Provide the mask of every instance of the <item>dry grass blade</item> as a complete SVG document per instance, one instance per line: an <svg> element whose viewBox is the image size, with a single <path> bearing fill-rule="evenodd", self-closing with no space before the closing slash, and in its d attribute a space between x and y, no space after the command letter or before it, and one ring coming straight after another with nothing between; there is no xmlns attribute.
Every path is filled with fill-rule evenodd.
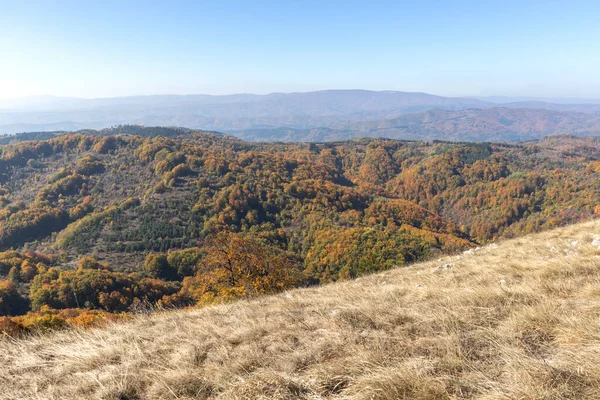
<svg viewBox="0 0 600 400"><path fill-rule="evenodd" d="M600 399L600 318L600 249L591 243L600 231L599 220L504 242L466 254L447 257L441 262L427 262L352 281L202 309L166 312L90 331L67 331L18 340L0 338L0 399L444 399Z"/></svg>

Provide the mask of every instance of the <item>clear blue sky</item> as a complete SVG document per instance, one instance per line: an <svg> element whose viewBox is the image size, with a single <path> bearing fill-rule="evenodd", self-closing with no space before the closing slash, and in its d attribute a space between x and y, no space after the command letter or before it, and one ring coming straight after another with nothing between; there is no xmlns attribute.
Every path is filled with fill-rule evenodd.
<svg viewBox="0 0 600 400"><path fill-rule="evenodd" d="M64 96L99 97L145 94L229 93L244 92L305 91L332 88L358 88L380 90L421 91L444 95L483 95L600 97L600 1L493 1L489 0L467 1L309 1L282 0L276 1L126 1L29 1L0 0L0 98L47 94Z"/></svg>

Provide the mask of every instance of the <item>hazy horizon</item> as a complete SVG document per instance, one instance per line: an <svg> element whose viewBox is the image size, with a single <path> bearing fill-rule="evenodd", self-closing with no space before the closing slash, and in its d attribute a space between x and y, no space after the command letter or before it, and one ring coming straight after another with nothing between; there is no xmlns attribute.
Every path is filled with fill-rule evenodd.
<svg viewBox="0 0 600 400"><path fill-rule="evenodd" d="M245 95L252 96L265 96L279 94L305 94L319 92L342 91L348 92L357 91L361 91L383 93L416 93L442 97L454 98L477 99L499 104L522 101L526 102L530 101L561 102L565 104L575 104L578 102L583 102L600 103L600 95L598 98L588 97L551 97L529 96L515 96L500 94L494 94L482 96L478 95L446 96L436 93L431 93L422 91L382 90L375 90L359 88L351 88L345 89L330 88L310 91L271 92L243 92L215 93L165 93L143 94L134 94L118 96L95 97L63 96L51 94L41 94L25 96L7 97L0 96L0 101L47 99L99 100L106 99L132 98L141 97L167 97L172 96L176 97L197 96L214 96L212 97Z"/></svg>

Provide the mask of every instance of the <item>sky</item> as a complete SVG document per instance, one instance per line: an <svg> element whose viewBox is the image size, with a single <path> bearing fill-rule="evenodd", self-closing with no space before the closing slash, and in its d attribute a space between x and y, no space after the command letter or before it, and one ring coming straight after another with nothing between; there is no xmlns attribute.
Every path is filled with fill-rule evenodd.
<svg viewBox="0 0 600 400"><path fill-rule="evenodd" d="M392 90L425 92L449 96L522 96L600 98L600 2L568 0L393 1L320 0L236 1L223 0L117 1L54 1L0 0L0 98L49 95L91 98L159 94L196 94L263 93L342 89Z"/></svg>

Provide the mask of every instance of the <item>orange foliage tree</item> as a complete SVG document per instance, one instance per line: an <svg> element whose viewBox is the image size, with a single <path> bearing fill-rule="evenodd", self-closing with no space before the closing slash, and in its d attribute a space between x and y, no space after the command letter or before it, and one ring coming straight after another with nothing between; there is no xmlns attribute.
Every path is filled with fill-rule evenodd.
<svg viewBox="0 0 600 400"><path fill-rule="evenodd" d="M212 239L208 241L204 249L206 253L201 260L197 275L185 278L181 292L164 301L164 304L206 304L233 299L238 297L249 296L274 292L297 286L301 279L297 261L287 253L278 248L252 236L227 232L220 232Z"/></svg>

